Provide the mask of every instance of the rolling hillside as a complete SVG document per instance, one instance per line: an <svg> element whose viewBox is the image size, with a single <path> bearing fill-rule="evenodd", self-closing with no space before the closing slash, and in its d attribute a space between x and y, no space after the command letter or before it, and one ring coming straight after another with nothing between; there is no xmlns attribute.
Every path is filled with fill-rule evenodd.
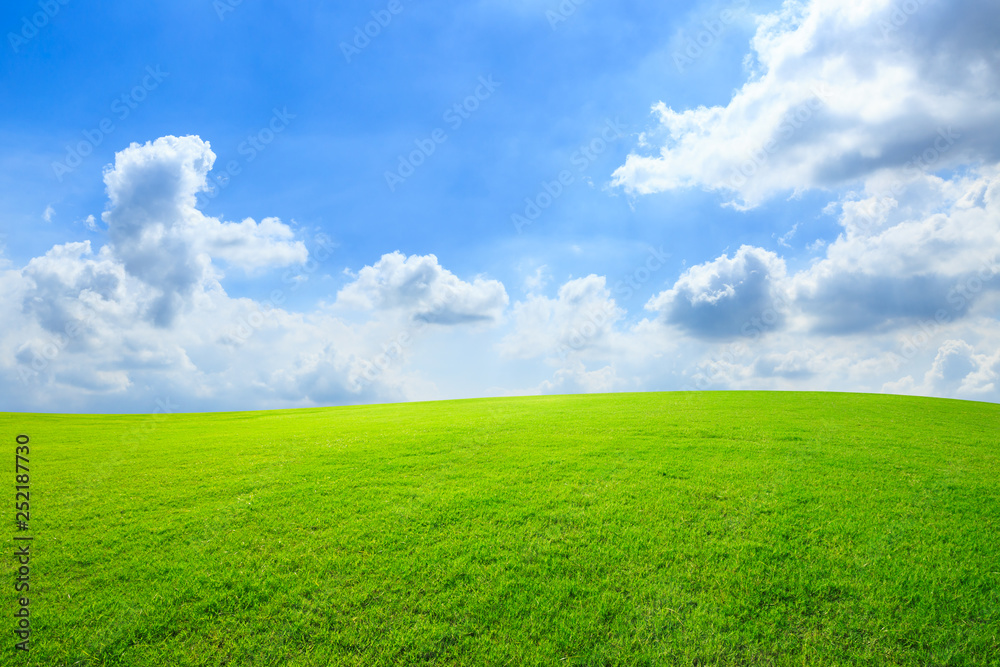
<svg viewBox="0 0 1000 667"><path fill-rule="evenodd" d="M1 663L13 665L847 665L999 665L1000 644L1000 405L880 395L708 392L535 397L268 412L155 416L0 414L9 463L6 487L13 502L15 435L30 436L31 651L13 650L17 593L4 584ZM18 533L9 501L7 551ZM7 557L5 581L16 578L17 560Z"/></svg>

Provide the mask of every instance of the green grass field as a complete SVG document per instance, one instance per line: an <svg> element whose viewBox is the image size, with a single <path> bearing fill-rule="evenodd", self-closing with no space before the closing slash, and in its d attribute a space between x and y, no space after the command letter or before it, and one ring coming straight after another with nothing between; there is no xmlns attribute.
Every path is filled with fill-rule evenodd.
<svg viewBox="0 0 1000 667"><path fill-rule="evenodd" d="M5 557L0 662L5 665L590 665L1000 665L1000 405L879 395L747 392L590 395L480 400L270 412L149 416L0 415L8 490L7 553L14 553L14 435L30 435L31 651L14 652L15 559Z"/></svg>

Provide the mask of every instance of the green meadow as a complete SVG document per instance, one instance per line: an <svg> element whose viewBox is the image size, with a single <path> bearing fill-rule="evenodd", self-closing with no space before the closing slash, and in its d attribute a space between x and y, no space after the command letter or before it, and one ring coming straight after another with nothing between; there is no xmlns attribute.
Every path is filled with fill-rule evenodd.
<svg viewBox="0 0 1000 667"><path fill-rule="evenodd" d="M45 666L392 665L1000 665L1000 405L883 395L747 392L703 392L512 398L244 413L143 416L0 414L7 499L5 554L15 553L15 435L30 436L30 651L15 651L17 559L4 557L0 664Z"/></svg>

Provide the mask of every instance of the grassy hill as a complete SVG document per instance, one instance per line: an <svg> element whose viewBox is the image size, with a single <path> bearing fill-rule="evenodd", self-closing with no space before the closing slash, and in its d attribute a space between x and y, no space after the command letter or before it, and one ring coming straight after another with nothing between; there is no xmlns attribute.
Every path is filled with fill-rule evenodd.
<svg viewBox="0 0 1000 667"><path fill-rule="evenodd" d="M999 665L1000 644L1000 405L879 395L708 392L540 397L267 412L157 416L0 415L8 459L8 552L12 552L14 435L30 435L32 648L28 656L13 651L16 593L4 583L0 663L14 665L757 665ZM13 582L17 561L4 557L5 582Z"/></svg>

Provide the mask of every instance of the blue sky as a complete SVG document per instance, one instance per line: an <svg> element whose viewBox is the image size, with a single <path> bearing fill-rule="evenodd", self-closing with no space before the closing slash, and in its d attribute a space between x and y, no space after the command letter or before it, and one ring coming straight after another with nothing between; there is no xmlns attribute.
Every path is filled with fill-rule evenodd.
<svg viewBox="0 0 1000 667"><path fill-rule="evenodd" d="M840 2L609 3L533 0L450 3L404 0L355 4L210 1L89 6L53 0L5 4L0 144L3 310L9 324L0 344L7 408L36 410L149 411L166 396L186 410L239 409L552 392L740 388L888 391L998 400L997 191L997 9L988 2Z"/></svg>

